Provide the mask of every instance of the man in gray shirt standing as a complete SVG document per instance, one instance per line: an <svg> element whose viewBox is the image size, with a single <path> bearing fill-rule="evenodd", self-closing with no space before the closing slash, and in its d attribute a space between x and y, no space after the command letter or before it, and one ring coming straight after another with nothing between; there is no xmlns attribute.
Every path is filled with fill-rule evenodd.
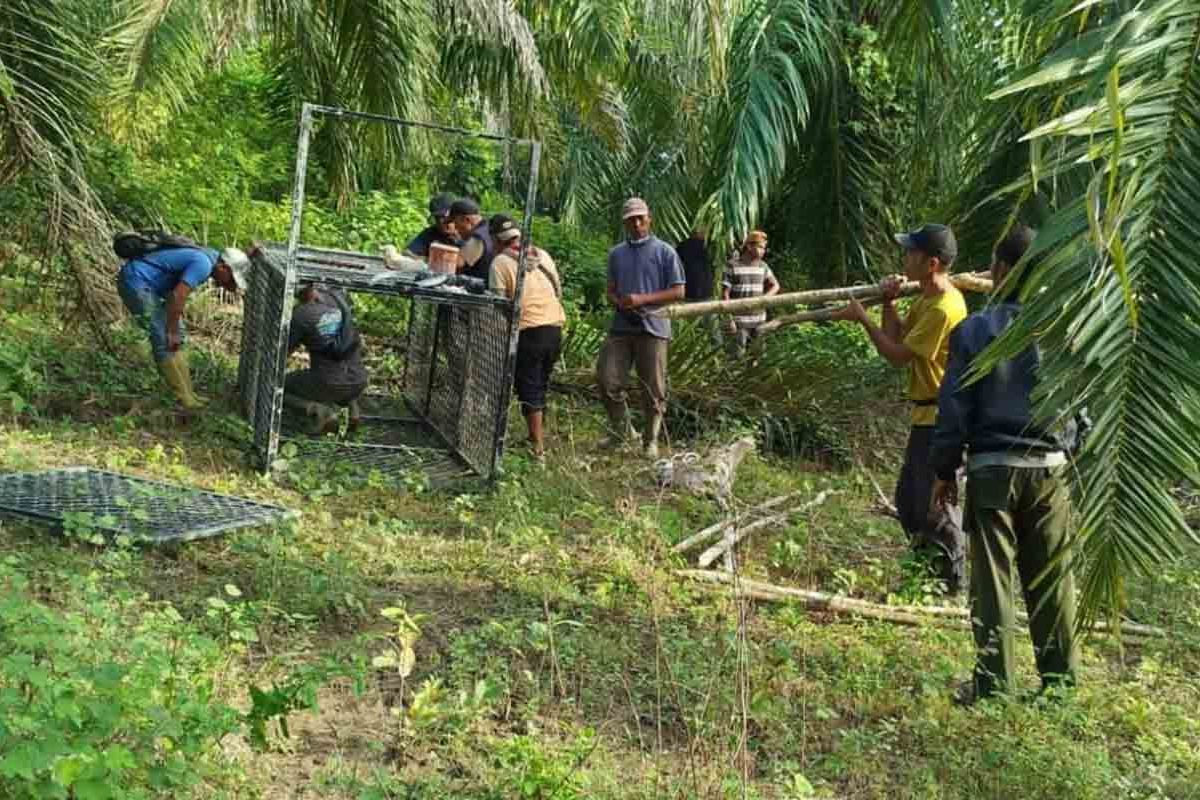
<svg viewBox="0 0 1200 800"><path fill-rule="evenodd" d="M608 257L607 296L615 311L609 334L600 352L597 367L597 376L601 394L609 419L610 432L603 445L611 448L622 445L631 432L626 401L626 384L630 368L635 367L641 385L645 420L643 447L647 457L658 457L657 442L666 408L668 347L671 336L671 320L653 314L661 305L684 300L686 282L682 266L674 249L651 234L651 213L644 200L634 197L625 202L622 213L627 240L611 250Z"/></svg>

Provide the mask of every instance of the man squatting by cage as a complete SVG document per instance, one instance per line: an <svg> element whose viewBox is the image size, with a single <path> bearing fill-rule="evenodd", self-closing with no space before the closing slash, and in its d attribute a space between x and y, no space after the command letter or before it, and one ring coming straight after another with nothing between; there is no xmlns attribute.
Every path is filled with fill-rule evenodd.
<svg viewBox="0 0 1200 800"><path fill-rule="evenodd" d="M612 448L623 444L632 431L626 401L626 383L631 367L635 368L641 385L645 426L643 437L644 454L652 458L657 457L657 444L666 408L668 351L671 334L670 319L652 314L662 305L682 300L685 295L685 276L675 249L651 234L652 215L644 200L635 197L626 201L621 212L627 240L612 249L608 257L607 297L615 310L609 332L600 352L597 365L597 378L608 417L609 433L602 445Z"/></svg>
<svg viewBox="0 0 1200 800"><path fill-rule="evenodd" d="M555 265L549 254L530 243L527 249L518 328L519 334L514 372L516 393L528 428L531 449L535 458L541 461L544 457L544 414L547 390L552 372L561 352L563 326L566 320L561 300L561 282ZM516 291L521 232L513 220L505 215L495 215L490 219L489 230L499 251L492 263L491 288L512 299Z"/></svg>
<svg viewBox="0 0 1200 800"><path fill-rule="evenodd" d="M999 363L981 379L968 385L964 378L974 359L1010 326L1020 311L1020 283L1001 287L1010 270L1023 260L1033 241L1034 231L1020 224L1006 235L994 252L992 268L993 283L1006 291L999 301L967 318L950 336L948 365L940 394L931 458L934 475L933 506L942 510L957 504L957 473L967 449L966 515L971 541L971 615L976 651L973 680L960 688L956 699L964 705L1006 688L1015 676L1015 569L1023 587L1037 667L1045 687L1074 683L1080 655L1075 639L1075 607L1073 577L1061 556L1066 543L1070 512L1066 455L1076 444L1082 421L1071 420L1054 433L1042 429L1033 418L1030 400L1041 360L1036 346L1030 346L1013 358ZM1017 278L1021 281L1031 272L1028 264Z"/></svg>
<svg viewBox="0 0 1200 800"><path fill-rule="evenodd" d="M962 592L965 576L965 539L961 527L961 512L956 503L945 503L932 514L930 500L934 477L930 456L934 427L937 416L937 397L947 363L950 333L966 316L965 298L950 282L949 271L958 251L954 234L948 226L931 224L910 233L896 234L895 239L904 249L905 277L920 284L921 292L902 321L894 305L904 276L891 276L883 280L882 326L876 325L859 302L853 299L834 319L861 323L880 355L892 364L908 366L908 395L912 404L910 433L895 496L900 521L915 551L928 553L949 594Z"/></svg>
<svg viewBox="0 0 1200 800"><path fill-rule="evenodd" d="M769 266L763 259L766 253L767 235L762 230L754 230L747 236L739 253L729 261L722 282L722 300L753 298L778 294L780 286ZM767 319L765 308L760 310L733 315L730 323L735 339L736 350L739 355L744 353L750 340L758 337L760 327Z"/></svg>
<svg viewBox="0 0 1200 800"><path fill-rule="evenodd" d="M349 407L349 427L356 428L362 419L357 400L368 385L369 375L362 361L361 338L354 323L351 308L342 291L308 283L298 287L290 324L288 347L289 354L302 345L307 349L310 359L310 368L289 372L285 379L284 403L314 418L311 432L318 435L337 431L339 407Z"/></svg>
<svg viewBox="0 0 1200 800"><path fill-rule="evenodd" d="M207 248L179 246L163 249L127 260L118 273L117 288L124 305L147 334L158 369L181 406L187 411L201 407L205 400L194 392L188 360L183 348L186 338L184 310L191 293L210 278L223 290L238 291L245 289L249 258L240 250L230 247L220 252Z"/></svg>

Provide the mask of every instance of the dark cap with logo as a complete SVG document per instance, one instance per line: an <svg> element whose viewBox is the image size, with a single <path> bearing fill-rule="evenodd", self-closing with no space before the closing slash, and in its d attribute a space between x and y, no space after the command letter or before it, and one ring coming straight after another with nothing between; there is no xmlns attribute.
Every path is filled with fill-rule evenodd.
<svg viewBox="0 0 1200 800"><path fill-rule="evenodd" d="M948 226L937 224L927 224L914 231L894 235L895 241L907 250L918 250L932 257L936 257L945 265L952 264L958 253L956 240L952 230Z"/></svg>
<svg viewBox="0 0 1200 800"><path fill-rule="evenodd" d="M438 219L448 217L456 198L452 195L448 193L443 192L437 194L431 198L428 206L430 215Z"/></svg>
<svg viewBox="0 0 1200 800"><path fill-rule="evenodd" d="M449 213L451 217L480 215L480 207L476 202L468 198L460 198L451 205Z"/></svg>

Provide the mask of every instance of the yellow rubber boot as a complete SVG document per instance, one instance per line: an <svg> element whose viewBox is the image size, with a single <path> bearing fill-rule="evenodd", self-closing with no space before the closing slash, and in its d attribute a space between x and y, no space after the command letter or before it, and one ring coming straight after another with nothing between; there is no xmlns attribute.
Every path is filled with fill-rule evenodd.
<svg viewBox="0 0 1200 800"><path fill-rule="evenodd" d="M194 410L199 408L203 405L193 393L185 354L175 352L158 364L165 380L182 407L187 410Z"/></svg>
<svg viewBox="0 0 1200 800"><path fill-rule="evenodd" d="M196 393L194 390L190 370L190 363L185 354L181 350L174 355L180 365L179 369L185 384L187 393L198 405L204 405L210 402L208 398Z"/></svg>

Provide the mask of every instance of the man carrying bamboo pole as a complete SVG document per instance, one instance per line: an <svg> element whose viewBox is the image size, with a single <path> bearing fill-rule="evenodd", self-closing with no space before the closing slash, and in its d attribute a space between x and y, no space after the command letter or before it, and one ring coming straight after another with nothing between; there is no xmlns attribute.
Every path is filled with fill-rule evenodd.
<svg viewBox="0 0 1200 800"><path fill-rule="evenodd" d="M671 335L671 319L653 314L661 305L682 300L685 294L685 275L675 250L651 234L651 215L646 201L635 197L625 202L622 213L627 240L609 252L607 296L615 311L608 336L601 350L597 365L597 377L601 395L608 415L610 432L603 446L616 447L624 442L630 430L626 400L626 383L631 367L635 368L641 384L645 422L643 437L644 452L648 457L657 458L657 442L666 408L668 347Z"/></svg>
<svg viewBox="0 0 1200 800"><path fill-rule="evenodd" d="M879 354L892 364L907 367L909 374L908 396L912 404L910 433L895 496L900 521L915 551L928 553L949 594L962 592L965 575L965 541L961 526L961 510L949 502L932 515L929 500L934 478L929 455L937 413L937 396L946 367L950 332L967 316L963 296L951 283L948 272L957 254L957 242L949 226L930 224L910 233L896 234L896 241L905 249L904 264L906 278L920 283L921 292L902 321L894 304L903 278L891 276L883 280L882 326L876 325L856 298L833 318L862 324Z"/></svg>
<svg viewBox="0 0 1200 800"><path fill-rule="evenodd" d="M1045 687L1074 683L1080 657L1075 639L1075 605L1073 579L1063 558L1070 513L1066 451L1072 449L1078 432L1074 421L1052 434L1036 422L1030 407L1040 359L1034 346L1001 363L979 380L966 386L965 377L974 359L1008 328L1019 313L1020 284L1009 287L1001 301L969 317L950 337L949 363L939 399L939 413L930 456L936 477L931 505L940 510L957 504L957 472L967 449L967 526L972 540L971 617L977 652L973 681L960 688L956 700L965 705L1009 687L1015 675L1016 572L1024 589L1037 666ZM993 257L992 278L999 287L1010 269L1023 259L1035 236L1030 227L1017 225L1003 238ZM1030 273L1028 265L1017 279Z"/></svg>

